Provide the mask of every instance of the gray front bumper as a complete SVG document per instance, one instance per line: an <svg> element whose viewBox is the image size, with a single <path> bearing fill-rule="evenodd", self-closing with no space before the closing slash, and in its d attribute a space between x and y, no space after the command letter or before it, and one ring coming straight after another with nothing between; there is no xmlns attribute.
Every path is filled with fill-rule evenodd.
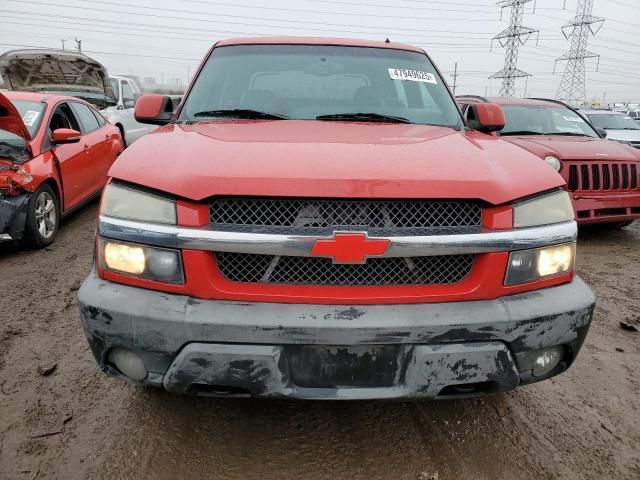
<svg viewBox="0 0 640 480"><path fill-rule="evenodd" d="M591 321L595 299L590 289L578 277L570 284L487 301L426 304L335 306L202 300L126 286L101 280L92 272L79 290L80 313L83 327L96 360L107 373L123 377L107 360L109 349L122 346L140 355L149 373L143 383L182 393L202 393L208 390L194 387L215 386L212 392L247 390L252 396L310 398L367 398L438 397L446 387L485 384L494 385L488 393L512 389L520 384L535 381L520 359L529 351L562 344L566 352L561 371L572 363L581 346ZM294 379L311 375L300 371L296 346L318 345L322 355L334 356L343 347L394 345L398 356L391 363L393 382L384 386L354 387L326 386L311 388L297 384Z"/></svg>

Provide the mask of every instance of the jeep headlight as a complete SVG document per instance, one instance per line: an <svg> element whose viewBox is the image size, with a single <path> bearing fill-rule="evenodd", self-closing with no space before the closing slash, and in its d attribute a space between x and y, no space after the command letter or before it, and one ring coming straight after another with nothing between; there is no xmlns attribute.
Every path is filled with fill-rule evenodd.
<svg viewBox="0 0 640 480"><path fill-rule="evenodd" d="M167 224L176 224L176 205L174 201L167 198L140 190L118 184L110 183L105 188L102 199L101 206L101 214L108 216L130 220L136 220Z"/></svg>
<svg viewBox="0 0 640 480"><path fill-rule="evenodd" d="M563 191L557 191L552 193L540 196L517 203L513 206L513 226L517 228L520 227L527 227L551 224L574 220L575 216L570 198L567 192Z"/></svg>

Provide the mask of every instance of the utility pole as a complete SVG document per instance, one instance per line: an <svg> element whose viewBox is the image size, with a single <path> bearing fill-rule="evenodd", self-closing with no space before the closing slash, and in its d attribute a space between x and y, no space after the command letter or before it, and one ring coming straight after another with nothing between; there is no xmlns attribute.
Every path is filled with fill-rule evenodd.
<svg viewBox="0 0 640 480"><path fill-rule="evenodd" d="M571 40L570 50L558 58L555 63L566 61L565 69L556 95L557 99L564 101L575 106L579 105L586 101L585 70L585 60L589 58L598 58L598 67L600 55L587 51L588 39L590 35L596 35L602 26L604 19L592 15L594 0L577 0L576 16L561 28L562 32L567 40Z"/></svg>
<svg viewBox="0 0 640 480"><path fill-rule="evenodd" d="M76 44L76 48L78 52L78 53L82 53L81 47L82 41L82 40L75 37L74 39Z"/></svg>
<svg viewBox="0 0 640 480"><path fill-rule="evenodd" d="M459 63L455 62L453 77L453 83L452 87L453 95L455 96L456 93L458 73L458 64Z"/></svg>
<svg viewBox="0 0 640 480"><path fill-rule="evenodd" d="M491 47L496 40L505 50L505 60L503 69L489 77L491 79L502 79L502 84L499 95L502 97L513 97L515 94L515 79L529 76L531 75L517 68L517 64L519 47L525 44L532 34L540 32L537 30L522 26L525 5L533 0L502 0L497 3L502 9L507 8L511 9L509 27L492 38Z"/></svg>
<svg viewBox="0 0 640 480"><path fill-rule="evenodd" d="M62 49L64 52L65 48L65 44L66 40L64 39L60 39L62 45Z"/></svg>

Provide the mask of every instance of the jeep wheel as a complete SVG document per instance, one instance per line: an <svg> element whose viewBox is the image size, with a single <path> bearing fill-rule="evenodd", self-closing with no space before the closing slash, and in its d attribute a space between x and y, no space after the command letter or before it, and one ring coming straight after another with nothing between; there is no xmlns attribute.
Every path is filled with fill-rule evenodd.
<svg viewBox="0 0 640 480"><path fill-rule="evenodd" d="M34 248L42 248L51 244L54 240L58 230L60 216L57 199L55 194L49 185L43 183L32 195L27 208L27 216L24 235L25 243Z"/></svg>

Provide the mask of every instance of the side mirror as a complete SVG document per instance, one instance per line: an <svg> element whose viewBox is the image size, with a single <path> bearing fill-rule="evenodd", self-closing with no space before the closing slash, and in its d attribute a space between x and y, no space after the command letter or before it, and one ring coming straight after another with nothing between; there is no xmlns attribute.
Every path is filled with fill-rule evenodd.
<svg viewBox="0 0 640 480"><path fill-rule="evenodd" d="M606 138L608 134L607 130L603 128L597 127L596 130L598 134L604 138Z"/></svg>
<svg viewBox="0 0 640 480"><path fill-rule="evenodd" d="M170 122L173 115L173 104L170 97L156 94L147 94L139 97L135 105L134 117L138 122L143 123L157 125L164 125Z"/></svg>
<svg viewBox="0 0 640 480"><path fill-rule="evenodd" d="M123 102L124 108L134 108L136 102L134 99L130 99L124 99Z"/></svg>
<svg viewBox="0 0 640 480"><path fill-rule="evenodd" d="M467 126L471 129L487 133L497 132L503 129L505 125L505 118L503 109L497 104L489 103L470 104L467 113Z"/></svg>
<svg viewBox="0 0 640 480"><path fill-rule="evenodd" d="M60 128L52 131L52 140L55 145L64 144L75 143L80 141L81 134L78 130L64 128Z"/></svg>

